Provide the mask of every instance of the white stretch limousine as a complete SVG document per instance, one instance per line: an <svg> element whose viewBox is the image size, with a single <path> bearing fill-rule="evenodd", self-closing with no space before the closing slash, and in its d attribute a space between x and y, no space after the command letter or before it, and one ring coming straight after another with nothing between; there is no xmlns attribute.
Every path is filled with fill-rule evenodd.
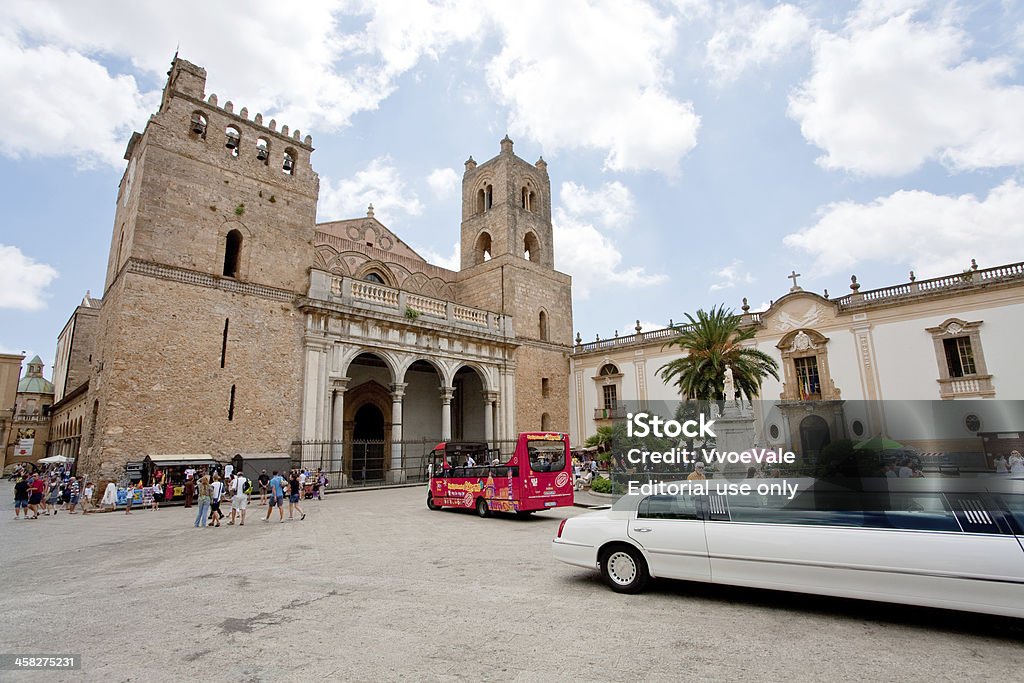
<svg viewBox="0 0 1024 683"><path fill-rule="evenodd" d="M650 576L857 598L1024 617L1024 482L980 478L959 480L877 479L825 483L802 480L798 496L718 495L626 496L610 509L563 520L553 543L554 558L570 564L600 570L607 584L616 592L640 592Z"/></svg>

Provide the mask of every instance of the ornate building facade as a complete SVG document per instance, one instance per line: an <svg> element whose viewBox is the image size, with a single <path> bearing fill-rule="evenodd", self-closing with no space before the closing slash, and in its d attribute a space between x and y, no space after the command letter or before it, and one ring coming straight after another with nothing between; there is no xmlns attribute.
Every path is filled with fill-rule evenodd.
<svg viewBox="0 0 1024 683"><path fill-rule="evenodd" d="M795 284L763 312L751 313L744 298L741 323L757 330L752 345L776 359L781 380L767 379L753 407L756 445L789 449L813 458L828 443L841 439L860 441L881 433L923 453L988 454L1006 452L1024 445L1024 370L1018 346L1024 333L1024 262L983 269L973 268L957 274L864 291L854 276L847 295L837 298L806 291ZM679 354L678 348L665 345L679 332L674 327L643 332L639 325L636 334L585 343L578 337L572 358L571 427L574 442L580 442L627 411L650 402L678 402L678 389L660 379L660 368Z"/></svg>
<svg viewBox="0 0 1024 683"><path fill-rule="evenodd" d="M312 139L205 93L206 71L176 56L158 110L127 145L127 166L119 189L104 294L86 341L66 343L64 354L68 410L81 404L86 410L78 435L79 471L112 476L147 455L206 453L224 461L236 453L287 452L298 442L325 444L328 468L374 479L401 480L408 465L403 444L453 438L499 442L527 429L568 429L568 356L572 349L571 280L554 269L550 182L544 160L531 164L515 156L511 139L502 139L499 154L483 164L468 160L463 181L462 264L455 272L428 263L373 216L372 205L363 218L316 224L319 179L311 165ZM369 465L351 446L356 441L376 444L375 462Z"/></svg>

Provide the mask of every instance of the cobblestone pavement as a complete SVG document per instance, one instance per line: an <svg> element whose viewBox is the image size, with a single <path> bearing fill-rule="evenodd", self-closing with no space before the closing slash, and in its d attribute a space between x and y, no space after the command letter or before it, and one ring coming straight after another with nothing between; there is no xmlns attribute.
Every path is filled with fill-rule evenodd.
<svg viewBox="0 0 1024 683"><path fill-rule="evenodd" d="M307 502L305 521L262 523L263 507L252 507L245 527L192 528L194 508L87 516L62 514L34 521L12 520L10 483L0 486L8 506L2 525L0 653L76 653L84 656L82 672L63 674L67 680L145 681L193 678L235 681L332 679L339 680L678 680L692 677L717 680L1012 680L1024 669L1024 625L1013 620L925 609L676 582L656 582L641 596L622 596L605 589L597 574L554 562L549 545L561 517L585 513L579 508L544 512L524 521L510 517L480 519L471 513L427 511L422 487L334 495L321 502ZM0 680L43 680L38 675L0 672Z"/></svg>

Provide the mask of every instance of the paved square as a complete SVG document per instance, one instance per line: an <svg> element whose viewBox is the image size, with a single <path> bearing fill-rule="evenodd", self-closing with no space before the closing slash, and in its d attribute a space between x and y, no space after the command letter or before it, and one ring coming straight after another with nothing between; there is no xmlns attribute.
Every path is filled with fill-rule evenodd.
<svg viewBox="0 0 1024 683"><path fill-rule="evenodd" d="M241 681L330 679L339 680L677 680L694 677L722 680L902 680L1015 679L1024 668L1024 625L1011 619L688 583L656 582L641 596L621 596L606 589L596 574L554 562L549 545L561 517L585 512L579 509L543 512L528 520L426 510L423 488L345 493L306 503L306 521L262 523L264 508L252 505L246 527L193 528L194 507L87 516L62 514L33 521L13 521L11 484L0 486L8 505L3 521L0 652L82 654L83 670L64 674L67 680L146 681L194 679ZM0 672L2 680L59 680L61 676Z"/></svg>

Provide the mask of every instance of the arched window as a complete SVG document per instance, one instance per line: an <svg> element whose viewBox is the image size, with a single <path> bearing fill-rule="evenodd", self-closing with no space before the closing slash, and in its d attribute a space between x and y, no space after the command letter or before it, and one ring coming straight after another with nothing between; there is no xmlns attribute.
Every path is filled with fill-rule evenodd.
<svg viewBox="0 0 1024 683"><path fill-rule="evenodd" d="M201 138L205 139L207 127L207 117L202 112L196 111L192 113L190 121L190 130L192 134Z"/></svg>
<svg viewBox="0 0 1024 683"><path fill-rule="evenodd" d="M492 244L491 237L488 232L483 232L478 236L474 250L474 266L483 263L491 259Z"/></svg>
<svg viewBox="0 0 1024 683"><path fill-rule="evenodd" d="M226 140L225 143L225 147L230 150L233 157L238 157L240 141L240 132L235 126L228 126L225 131Z"/></svg>
<svg viewBox="0 0 1024 683"><path fill-rule="evenodd" d="M267 164L269 159L269 150L270 146L268 140L261 137L256 141L257 159Z"/></svg>
<svg viewBox="0 0 1024 683"><path fill-rule="evenodd" d="M242 244L242 233L235 228L229 232L226 237L225 254L224 258L223 275L227 277L238 278L240 255Z"/></svg>
<svg viewBox="0 0 1024 683"><path fill-rule="evenodd" d="M488 184L485 189L485 210L489 210L493 205L493 185Z"/></svg>
<svg viewBox="0 0 1024 683"><path fill-rule="evenodd" d="M544 341L548 341L548 322L546 312L542 310L539 314L539 336L540 340Z"/></svg>
<svg viewBox="0 0 1024 683"><path fill-rule="evenodd" d="M481 188L477 194L477 202L476 213L482 213L485 211L485 207L486 199L485 190Z"/></svg>
<svg viewBox="0 0 1024 683"><path fill-rule="evenodd" d="M284 151L283 157L282 170L285 174L292 175L294 174L295 160L296 158L294 149L289 148Z"/></svg>
<svg viewBox="0 0 1024 683"><path fill-rule="evenodd" d="M535 211L535 201L536 195L528 186L524 186L521 191L521 207L526 210L533 212Z"/></svg>
<svg viewBox="0 0 1024 683"><path fill-rule="evenodd" d="M532 232L527 232L524 241L524 258L533 262L540 262L540 245L536 235Z"/></svg>
<svg viewBox="0 0 1024 683"><path fill-rule="evenodd" d="M364 280L368 282L372 282L378 284L385 285L386 283L382 276L378 273L374 271L370 271L364 276Z"/></svg>
<svg viewBox="0 0 1024 683"><path fill-rule="evenodd" d="M609 363L604 365L600 368L599 375L602 376L611 376L620 374L618 368L613 364Z"/></svg>

